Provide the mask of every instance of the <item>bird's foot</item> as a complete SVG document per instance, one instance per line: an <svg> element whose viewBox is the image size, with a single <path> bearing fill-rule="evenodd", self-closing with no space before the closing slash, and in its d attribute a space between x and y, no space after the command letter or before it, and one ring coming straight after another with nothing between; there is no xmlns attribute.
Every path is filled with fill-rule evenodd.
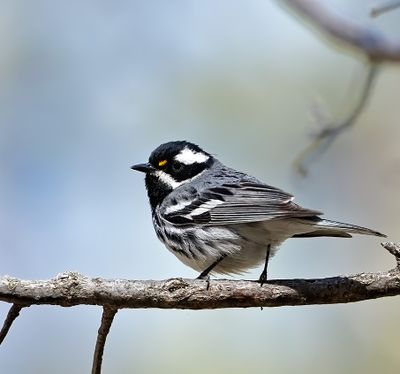
<svg viewBox="0 0 400 374"><path fill-rule="evenodd" d="M261 287L263 286L263 284L267 282L267 272L264 270L261 274L258 281L259 282Z"/></svg>
<svg viewBox="0 0 400 374"><path fill-rule="evenodd" d="M264 268L259 278L259 281L261 288L265 282L266 284L267 278L267 271L270 254L271 245L269 244L268 243L266 254Z"/></svg>
<svg viewBox="0 0 400 374"><path fill-rule="evenodd" d="M208 290L210 286L210 275L207 273L203 272L195 279L200 280L205 280L206 282L206 290Z"/></svg>
<svg viewBox="0 0 400 374"><path fill-rule="evenodd" d="M210 286L210 278L209 274L215 267L217 265L224 259L226 255L221 255L221 257L219 258L207 268L202 272L200 274L197 278L197 279L202 280L206 280L207 284L207 285L206 289L208 290Z"/></svg>

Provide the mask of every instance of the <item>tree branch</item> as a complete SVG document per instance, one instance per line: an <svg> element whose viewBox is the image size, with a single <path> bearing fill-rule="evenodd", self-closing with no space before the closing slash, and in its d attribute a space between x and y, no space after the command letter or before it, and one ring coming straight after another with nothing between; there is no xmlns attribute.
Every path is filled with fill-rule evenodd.
<svg viewBox="0 0 400 374"><path fill-rule="evenodd" d="M256 281L234 280L211 280L208 291L206 281L176 278L162 281L148 280L107 280L99 278L88 278L73 272L61 274L54 279L44 281L24 280L8 277L0 277L0 301L24 304L42 304L58 305L66 307L78 305L96 305L111 306L115 308L207 309L242 307L269 307L323 304L346 303L391 296L400 295L400 271L398 267L387 272L369 273L318 279L271 280L261 287ZM400 258L400 245L393 243L382 243L396 258Z"/></svg>
<svg viewBox="0 0 400 374"><path fill-rule="evenodd" d="M317 0L284 0L295 12L303 17L326 36L333 38L338 42L343 45L357 50L367 57L371 65L364 88L361 93L359 102L354 109L345 120L341 122L333 121L328 121L324 124L323 128L315 137L314 141L295 159L294 164L297 171L303 176L307 174L306 161L310 160L310 156L314 156L319 152L325 151L332 142L346 129L350 127L354 124L366 103L378 68L376 63L389 62L400 62L400 40L395 40L391 39L378 30L370 26L359 23L337 12L333 9L322 2ZM374 9L373 14L393 9L399 6L400 1L387 1Z"/></svg>
<svg viewBox="0 0 400 374"><path fill-rule="evenodd" d="M103 305L102 323L99 328L93 359L92 374L100 374L105 343L115 316L119 308L208 309L246 307L270 307L319 304L347 303L390 296L400 295L400 244L389 242L381 244L396 258L396 268L387 272L371 273L362 273L345 277L341 276L321 279L268 280L262 287L255 281L212 280L208 285L208 281L183 279L179 278L160 281L149 280L145 281L131 280L109 280L85 277L75 272L62 273L53 279L45 281L23 280L6 276L0 278L0 300L13 304L7 316L0 334L1 340L3 340L21 309L31 305L57 305L67 307L78 305Z"/></svg>
<svg viewBox="0 0 400 374"><path fill-rule="evenodd" d="M19 315L20 311L24 307L26 306L18 304L13 304L10 309L5 320L2 328L0 332L0 346L4 340L14 321Z"/></svg>
<svg viewBox="0 0 400 374"><path fill-rule="evenodd" d="M376 17L381 15L382 14L393 10L399 7L400 7L400 1L398 0L390 0L377 4L371 8L370 13L372 17Z"/></svg>
<svg viewBox="0 0 400 374"><path fill-rule="evenodd" d="M285 2L298 13L309 21L326 35L332 37L341 43L348 47L353 47L369 57L369 59L376 62L391 61L400 61L400 41L390 39L379 31L370 27L357 22L335 11L331 8L325 5L322 1L308 0L286 0Z"/></svg>
<svg viewBox="0 0 400 374"><path fill-rule="evenodd" d="M368 101L368 99L372 91L373 84L378 72L378 67L375 63L368 66L368 71L363 88L361 91L359 98L355 106L344 120L336 122L334 120L324 119L321 124L321 130L314 136L314 140L302 151L294 161L294 167L302 176L306 176L308 172L307 164L309 164L311 160L311 156L315 156L320 151L325 151L332 143L336 138L336 137L349 128L354 125L354 124L364 109Z"/></svg>
<svg viewBox="0 0 400 374"><path fill-rule="evenodd" d="M106 339L111 327L114 317L118 310L117 308L109 306L104 306L103 309L101 324L98 331L97 339L94 353L92 369L92 374L101 374L101 369L102 361Z"/></svg>

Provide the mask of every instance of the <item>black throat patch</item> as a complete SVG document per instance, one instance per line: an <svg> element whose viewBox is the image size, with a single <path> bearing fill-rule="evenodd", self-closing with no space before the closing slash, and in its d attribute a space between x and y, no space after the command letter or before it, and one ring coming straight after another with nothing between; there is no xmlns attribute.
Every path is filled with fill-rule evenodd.
<svg viewBox="0 0 400 374"><path fill-rule="evenodd" d="M167 185L158 179L157 175L147 174L145 178L145 183L150 204L152 213L160 203L161 204L164 199L169 193L173 191L173 188Z"/></svg>

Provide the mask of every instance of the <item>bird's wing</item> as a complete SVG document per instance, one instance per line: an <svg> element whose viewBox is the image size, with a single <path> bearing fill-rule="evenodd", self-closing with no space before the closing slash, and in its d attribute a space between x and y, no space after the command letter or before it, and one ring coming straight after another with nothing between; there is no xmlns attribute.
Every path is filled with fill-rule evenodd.
<svg viewBox="0 0 400 374"><path fill-rule="evenodd" d="M244 180L236 183L228 183L222 184L217 187L210 187L198 192L194 199L170 207L165 209L162 215L166 220L176 225L185 224L225 225L245 223L262 221L280 218L295 218L315 216L323 213L303 208L293 202L293 196L277 188L257 182Z"/></svg>

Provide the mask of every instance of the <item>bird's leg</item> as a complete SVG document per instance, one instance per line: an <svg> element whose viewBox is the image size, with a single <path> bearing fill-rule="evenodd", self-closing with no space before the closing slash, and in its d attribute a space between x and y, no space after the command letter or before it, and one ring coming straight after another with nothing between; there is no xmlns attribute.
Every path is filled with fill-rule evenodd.
<svg viewBox="0 0 400 374"><path fill-rule="evenodd" d="M217 265L224 259L226 255L224 254L203 271L200 274L196 279L202 280L206 280L207 284L207 291L209 288L210 278L209 274L214 268Z"/></svg>
<svg viewBox="0 0 400 374"><path fill-rule="evenodd" d="M267 270L270 254L271 245L269 243L267 247L265 262L264 267L264 268L259 278L260 286L262 286L267 280Z"/></svg>

